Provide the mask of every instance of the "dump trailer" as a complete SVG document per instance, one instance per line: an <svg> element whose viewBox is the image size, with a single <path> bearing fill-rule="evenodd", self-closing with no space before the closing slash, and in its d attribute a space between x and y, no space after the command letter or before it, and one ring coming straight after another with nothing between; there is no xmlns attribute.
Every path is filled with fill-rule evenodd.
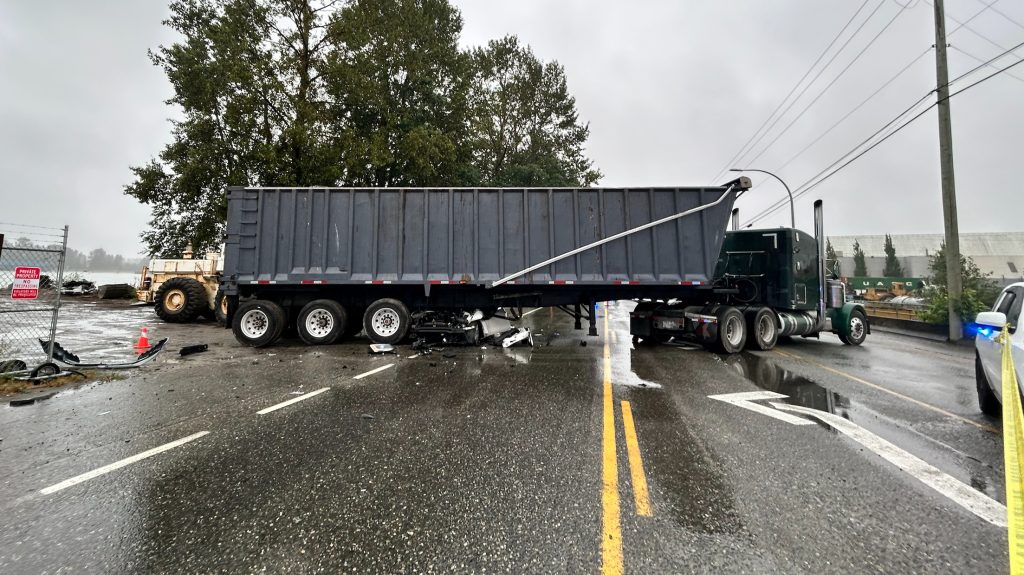
<svg viewBox="0 0 1024 575"><path fill-rule="evenodd" d="M845 285L838 277L829 277L826 273L822 202L818 199L814 206L815 236L790 228L732 230L726 234L714 274L713 289L704 299L684 297L674 301L640 301L631 316L631 332L638 341L661 342L680 336L693 336L719 352L734 353L744 348L770 351L781 337L817 337L823 332L836 333L844 344L859 346L870 332L866 311L860 303L846 302Z"/></svg>
<svg viewBox="0 0 1024 575"><path fill-rule="evenodd" d="M523 307L558 306L575 317L577 329L588 318L590 333L596 335L595 303L609 300L713 301L712 279L735 199L751 186L745 176L719 187L685 188L229 188L224 269L221 288L226 297L228 321L238 341L255 347L272 344L289 325L308 344L326 344L363 330L374 343L396 343L417 332L450 333L474 342L481 336L481 321L498 314L514 318Z"/></svg>

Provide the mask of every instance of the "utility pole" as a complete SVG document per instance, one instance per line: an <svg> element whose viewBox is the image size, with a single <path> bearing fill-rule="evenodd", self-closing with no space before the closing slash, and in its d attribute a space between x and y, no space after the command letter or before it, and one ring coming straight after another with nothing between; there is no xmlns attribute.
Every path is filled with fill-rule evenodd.
<svg viewBox="0 0 1024 575"><path fill-rule="evenodd" d="M960 265L960 256L951 126L949 98L946 36L943 0L934 0L935 37L939 134L941 174L941 189L944 220L946 271L948 296L949 341L959 341L962 336L962 325L958 311L962 294L962 281Z"/></svg>

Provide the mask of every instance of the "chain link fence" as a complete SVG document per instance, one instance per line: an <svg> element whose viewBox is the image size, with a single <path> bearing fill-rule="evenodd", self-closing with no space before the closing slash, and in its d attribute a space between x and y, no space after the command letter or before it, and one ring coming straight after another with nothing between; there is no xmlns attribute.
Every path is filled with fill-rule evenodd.
<svg viewBox="0 0 1024 575"><path fill-rule="evenodd" d="M52 361L52 357L39 342L53 342L61 303L61 290L67 242L67 227L57 228L0 222L0 373L11 375L27 373L39 365Z"/></svg>

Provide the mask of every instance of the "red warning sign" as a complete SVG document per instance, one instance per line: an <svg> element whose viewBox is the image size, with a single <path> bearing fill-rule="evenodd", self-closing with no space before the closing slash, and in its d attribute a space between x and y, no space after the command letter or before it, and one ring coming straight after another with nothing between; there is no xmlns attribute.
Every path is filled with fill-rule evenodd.
<svg viewBox="0 0 1024 575"><path fill-rule="evenodd" d="M35 267L16 267L13 285L11 295L12 299L37 299L39 295L39 287L41 275L41 268Z"/></svg>

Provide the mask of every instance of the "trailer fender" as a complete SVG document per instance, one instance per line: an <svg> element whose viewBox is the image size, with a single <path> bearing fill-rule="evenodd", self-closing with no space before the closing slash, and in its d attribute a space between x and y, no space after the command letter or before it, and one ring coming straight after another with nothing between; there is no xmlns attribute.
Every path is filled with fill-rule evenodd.
<svg viewBox="0 0 1024 575"><path fill-rule="evenodd" d="M871 334L870 323L867 319L867 314L864 306L858 303L850 302L844 304L841 308L831 310L832 318L833 333L841 334L845 336L849 335L850 317L854 311L859 311L864 315L865 319L867 334Z"/></svg>

